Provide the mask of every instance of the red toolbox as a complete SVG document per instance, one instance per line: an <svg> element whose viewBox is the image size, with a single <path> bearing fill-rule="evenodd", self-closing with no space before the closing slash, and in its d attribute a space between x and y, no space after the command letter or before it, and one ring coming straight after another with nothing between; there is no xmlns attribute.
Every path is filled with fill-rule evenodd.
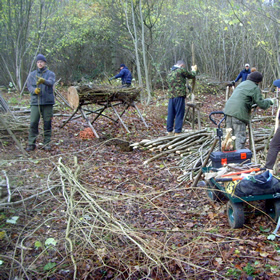
<svg viewBox="0 0 280 280"><path fill-rule="evenodd" d="M212 162L212 167L219 168L227 164L232 163L241 163L245 161L247 162L245 163L249 163L251 162L252 154L251 150L247 149L242 149L238 150L226 152L223 152L219 151L213 152L210 154L210 158Z"/></svg>

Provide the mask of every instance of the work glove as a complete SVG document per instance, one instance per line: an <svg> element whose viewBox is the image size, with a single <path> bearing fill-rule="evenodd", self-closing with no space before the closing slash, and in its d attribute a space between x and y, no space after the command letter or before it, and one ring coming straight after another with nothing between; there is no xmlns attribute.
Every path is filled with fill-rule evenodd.
<svg viewBox="0 0 280 280"><path fill-rule="evenodd" d="M231 82L232 86L235 86L235 81L233 81Z"/></svg>
<svg viewBox="0 0 280 280"><path fill-rule="evenodd" d="M109 77L109 81L113 80L114 78L115 77L111 77L110 79Z"/></svg>
<svg viewBox="0 0 280 280"><path fill-rule="evenodd" d="M191 65L191 71L193 75L196 75L197 69L197 65L193 65L192 67Z"/></svg>
<svg viewBox="0 0 280 280"><path fill-rule="evenodd" d="M36 84L39 85L44 83L45 81L45 79L40 77L40 79L39 77Z"/></svg>
<svg viewBox="0 0 280 280"><path fill-rule="evenodd" d="M35 94L39 94L40 92L40 88L36 88L34 91Z"/></svg>

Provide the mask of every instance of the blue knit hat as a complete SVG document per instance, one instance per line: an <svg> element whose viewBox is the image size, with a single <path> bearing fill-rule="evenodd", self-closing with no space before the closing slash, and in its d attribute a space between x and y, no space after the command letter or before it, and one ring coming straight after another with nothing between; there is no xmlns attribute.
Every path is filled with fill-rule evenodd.
<svg viewBox="0 0 280 280"><path fill-rule="evenodd" d="M46 59L44 55L40 54L38 54L36 58L36 61L41 60L45 62L46 62Z"/></svg>
<svg viewBox="0 0 280 280"><path fill-rule="evenodd" d="M120 67L121 69L121 67L125 67L125 64L121 64Z"/></svg>
<svg viewBox="0 0 280 280"><path fill-rule="evenodd" d="M273 85L279 88L280 88L280 79L276 80L273 82Z"/></svg>

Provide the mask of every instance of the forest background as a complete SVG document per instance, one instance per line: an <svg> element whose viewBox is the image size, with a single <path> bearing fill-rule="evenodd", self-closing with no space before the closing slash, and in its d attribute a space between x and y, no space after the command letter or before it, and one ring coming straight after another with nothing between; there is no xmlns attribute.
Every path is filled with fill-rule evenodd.
<svg viewBox="0 0 280 280"><path fill-rule="evenodd" d="M151 93L155 87L163 87L166 73L178 59L185 59L189 69L194 59L198 66L199 72L222 81L233 80L247 62L264 74L263 87L269 87L274 79L279 78L280 65L279 22L280 1L264 0L218 0L204 1L190 0L186 1L178 0L68 0L0 0L0 30L1 68L0 84L7 85L11 82L18 92L22 94L24 90L28 73L35 68L34 60L38 53L43 53L47 58L50 69L66 84L83 79L100 81L116 74L121 63L125 63L132 72L138 84L147 88L145 100L149 103ZM194 48L195 57L192 58L192 43Z"/></svg>

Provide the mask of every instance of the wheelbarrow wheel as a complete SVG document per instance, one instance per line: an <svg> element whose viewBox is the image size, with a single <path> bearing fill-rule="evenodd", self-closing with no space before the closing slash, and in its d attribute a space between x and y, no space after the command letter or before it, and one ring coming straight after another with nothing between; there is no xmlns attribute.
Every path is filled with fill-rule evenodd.
<svg viewBox="0 0 280 280"><path fill-rule="evenodd" d="M228 201L227 204L227 214L230 227L234 229L243 227L245 219L244 216L243 202L236 203L232 202L233 201Z"/></svg>
<svg viewBox="0 0 280 280"><path fill-rule="evenodd" d="M265 200L265 210L268 215L275 221L277 222L280 215L280 199L267 199L269 200Z"/></svg>
<svg viewBox="0 0 280 280"><path fill-rule="evenodd" d="M223 197L223 195L221 191L210 181L207 184L207 196L213 201L221 201L221 200Z"/></svg>

